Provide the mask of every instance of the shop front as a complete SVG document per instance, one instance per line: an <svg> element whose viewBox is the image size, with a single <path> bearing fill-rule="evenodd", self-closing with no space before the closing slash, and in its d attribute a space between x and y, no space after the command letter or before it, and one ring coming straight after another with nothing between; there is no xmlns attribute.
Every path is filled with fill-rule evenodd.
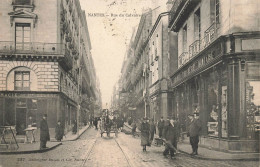
<svg viewBox="0 0 260 167"><path fill-rule="evenodd" d="M241 45L241 36L236 36L229 42L230 38L221 37L212 45L206 50L199 54L189 63L177 71L172 77L173 87L173 113L178 116L183 134L187 133L189 123L188 114L199 112L202 127L200 140L200 144L205 146L212 147L219 150L232 151L246 151L259 152L259 122L260 94L260 61L258 52L245 52L235 47ZM227 54L228 46L232 41L233 52Z"/></svg>
<svg viewBox="0 0 260 167"><path fill-rule="evenodd" d="M47 120L50 134L54 139L55 133L55 127L59 119L65 128L65 131L67 131L71 128L71 124L72 120L76 119L76 105L71 102L62 95L58 93L50 93L28 92L0 92L0 126L15 126L16 135L25 135L25 130L30 124L34 123L38 129L42 118L43 114L47 114ZM36 132L36 140L39 140L39 129Z"/></svg>

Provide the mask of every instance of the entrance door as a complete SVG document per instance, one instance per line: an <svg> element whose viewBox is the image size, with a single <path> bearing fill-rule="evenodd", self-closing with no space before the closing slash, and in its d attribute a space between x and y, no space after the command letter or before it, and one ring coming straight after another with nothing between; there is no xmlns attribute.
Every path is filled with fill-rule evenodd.
<svg viewBox="0 0 260 167"><path fill-rule="evenodd" d="M26 108L17 108L16 111L16 127L17 135L25 135L25 131L24 131L26 128Z"/></svg>

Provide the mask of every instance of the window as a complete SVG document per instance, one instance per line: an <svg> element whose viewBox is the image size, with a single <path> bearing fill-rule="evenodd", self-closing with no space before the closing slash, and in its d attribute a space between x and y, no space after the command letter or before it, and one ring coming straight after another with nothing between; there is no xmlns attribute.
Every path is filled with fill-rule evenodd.
<svg viewBox="0 0 260 167"><path fill-rule="evenodd" d="M31 0L14 0L14 4L17 5L31 5Z"/></svg>
<svg viewBox="0 0 260 167"><path fill-rule="evenodd" d="M219 11L220 13L219 8L219 0L215 0L215 15L216 23L219 23Z"/></svg>
<svg viewBox="0 0 260 167"><path fill-rule="evenodd" d="M183 28L183 52L186 52L187 50L187 26L186 24Z"/></svg>
<svg viewBox="0 0 260 167"><path fill-rule="evenodd" d="M220 5L219 0L210 0L210 19L211 23L216 22L214 23L219 23L220 21L220 16L219 18L220 10Z"/></svg>
<svg viewBox="0 0 260 167"><path fill-rule="evenodd" d="M30 72L20 71L16 71L15 74L15 90L30 90Z"/></svg>
<svg viewBox="0 0 260 167"><path fill-rule="evenodd" d="M15 35L16 49L19 50L29 50L30 48L31 35L31 31L30 24L28 23L16 23L15 31Z"/></svg>
<svg viewBox="0 0 260 167"><path fill-rule="evenodd" d="M195 40L200 40L201 36L201 20L200 13L200 9L198 9L194 14L194 26Z"/></svg>

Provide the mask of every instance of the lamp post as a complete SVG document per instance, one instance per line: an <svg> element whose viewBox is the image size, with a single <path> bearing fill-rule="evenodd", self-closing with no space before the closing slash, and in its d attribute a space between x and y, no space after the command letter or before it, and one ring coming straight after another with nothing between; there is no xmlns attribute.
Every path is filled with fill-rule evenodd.
<svg viewBox="0 0 260 167"><path fill-rule="evenodd" d="M145 112L145 117L147 117L147 106L146 108L147 103L146 99L147 89L146 91L147 87L146 83L147 85L146 81L147 77L146 79L146 73L147 67L145 62L144 65L144 76L145 78L144 83L144 87L145 93L144 94L144 98Z"/></svg>

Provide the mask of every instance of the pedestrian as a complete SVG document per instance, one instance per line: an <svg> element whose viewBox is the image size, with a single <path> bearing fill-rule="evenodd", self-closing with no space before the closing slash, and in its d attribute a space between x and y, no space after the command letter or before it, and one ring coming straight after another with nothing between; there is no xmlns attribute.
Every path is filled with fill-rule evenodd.
<svg viewBox="0 0 260 167"><path fill-rule="evenodd" d="M131 125L132 129L132 136L135 137L136 133L136 127L137 129L136 122L134 119Z"/></svg>
<svg viewBox="0 0 260 167"><path fill-rule="evenodd" d="M62 121L58 120L55 130L55 137L57 141L61 141L63 137L64 133L64 130L61 124L61 122Z"/></svg>
<svg viewBox="0 0 260 167"><path fill-rule="evenodd" d="M47 141L50 141L49 129L48 126L46 118L47 120L47 114L45 114L44 113L43 118L40 122L40 149L44 149L48 147L46 147Z"/></svg>
<svg viewBox="0 0 260 167"><path fill-rule="evenodd" d="M101 129L101 119L102 118L98 117L97 124L97 128L100 129Z"/></svg>
<svg viewBox="0 0 260 167"><path fill-rule="evenodd" d="M160 138L162 138L163 130L165 123L165 121L164 121L162 116L158 123L159 139Z"/></svg>
<svg viewBox="0 0 260 167"><path fill-rule="evenodd" d="M151 144L154 138L154 134L156 133L156 127L153 119L151 119L150 124L150 142Z"/></svg>
<svg viewBox="0 0 260 167"><path fill-rule="evenodd" d="M190 143L192 147L192 151L191 155L198 155L198 150L199 136L201 129L201 122L199 118L199 113L197 112L195 112L193 116L195 117L190 116L191 120L191 122L189 126L189 130L188 135L190 138Z"/></svg>
<svg viewBox="0 0 260 167"><path fill-rule="evenodd" d="M77 129L77 120L74 120L73 125L72 131L74 135L75 133L76 135Z"/></svg>
<svg viewBox="0 0 260 167"><path fill-rule="evenodd" d="M131 127L131 125L133 121L133 120L130 116L128 119L128 125L130 125Z"/></svg>
<svg viewBox="0 0 260 167"><path fill-rule="evenodd" d="M124 126L124 118L121 118L120 121L120 130L121 132Z"/></svg>
<svg viewBox="0 0 260 167"><path fill-rule="evenodd" d="M93 123L95 127L96 131L97 130L97 126L98 122L97 117L95 117Z"/></svg>
<svg viewBox="0 0 260 167"><path fill-rule="evenodd" d="M93 127L93 117L90 115L89 123L89 127Z"/></svg>
<svg viewBox="0 0 260 167"><path fill-rule="evenodd" d="M177 144L177 127L175 123L174 118L170 118L170 120L168 124L167 126L166 124L164 131L165 145L165 149L163 153L164 156L167 156L169 153L170 151L170 156L172 160L174 157L174 153L177 149L176 150Z"/></svg>
<svg viewBox="0 0 260 167"><path fill-rule="evenodd" d="M143 146L143 151L146 151L146 146L149 146L150 145L149 140L149 135L150 127L148 121L148 119L147 118L143 118L143 121L141 125L141 130L140 128L141 132L141 146Z"/></svg>

